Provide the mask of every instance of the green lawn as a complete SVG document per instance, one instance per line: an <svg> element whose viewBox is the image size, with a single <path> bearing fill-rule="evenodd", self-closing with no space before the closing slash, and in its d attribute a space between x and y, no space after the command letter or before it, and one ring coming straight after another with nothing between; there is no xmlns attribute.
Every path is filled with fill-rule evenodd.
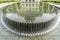
<svg viewBox="0 0 60 40"><path fill-rule="evenodd" d="M16 0L0 0L0 3L11 2L16 2Z"/></svg>
<svg viewBox="0 0 60 40"><path fill-rule="evenodd" d="M60 0L44 0L42 1L51 2L55 2L60 3Z"/></svg>

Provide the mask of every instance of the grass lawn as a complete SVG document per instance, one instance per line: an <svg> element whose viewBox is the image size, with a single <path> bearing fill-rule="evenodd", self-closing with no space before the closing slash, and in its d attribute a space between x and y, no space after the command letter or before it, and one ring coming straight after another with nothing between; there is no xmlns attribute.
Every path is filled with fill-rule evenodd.
<svg viewBox="0 0 60 40"><path fill-rule="evenodd" d="M0 0L0 3L11 2L16 2L16 0Z"/></svg>
<svg viewBox="0 0 60 40"><path fill-rule="evenodd" d="M55 2L60 3L60 0L44 0L42 1L49 2Z"/></svg>

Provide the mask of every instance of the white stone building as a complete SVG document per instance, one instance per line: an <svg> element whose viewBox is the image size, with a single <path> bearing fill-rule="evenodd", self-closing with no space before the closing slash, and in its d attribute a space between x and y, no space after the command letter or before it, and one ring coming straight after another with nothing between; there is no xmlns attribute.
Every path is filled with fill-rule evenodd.
<svg viewBox="0 0 60 40"><path fill-rule="evenodd" d="M20 4L24 6L22 7L27 6L25 7L30 6L38 6L38 5L40 1L41 0L21 0L20 2L22 3Z"/></svg>
<svg viewBox="0 0 60 40"><path fill-rule="evenodd" d="M41 0L21 0L21 2L39 2Z"/></svg>
<svg viewBox="0 0 60 40"><path fill-rule="evenodd" d="M42 0L20 0L22 8L22 9L26 10L30 9L33 10L31 9L36 10L34 9L38 10L39 8L39 2Z"/></svg>

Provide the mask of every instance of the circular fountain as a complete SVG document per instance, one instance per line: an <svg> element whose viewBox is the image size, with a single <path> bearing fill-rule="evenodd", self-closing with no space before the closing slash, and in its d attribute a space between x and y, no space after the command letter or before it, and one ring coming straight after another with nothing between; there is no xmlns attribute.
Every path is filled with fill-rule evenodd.
<svg viewBox="0 0 60 40"><path fill-rule="evenodd" d="M39 35L50 32L51 30L55 28L58 23L59 19L58 21L58 14L57 16L58 12L58 9L54 6L50 5L46 3L41 3L37 4L39 3L35 4L36 3L32 4L28 3L27 5L25 2L23 6L21 3L14 3L12 4L7 6L3 8L3 12L1 13L3 13L1 19L2 24L6 27L4 28L6 28L10 31L15 33L19 35L30 36ZM26 4L26 5L25 6L25 4Z"/></svg>

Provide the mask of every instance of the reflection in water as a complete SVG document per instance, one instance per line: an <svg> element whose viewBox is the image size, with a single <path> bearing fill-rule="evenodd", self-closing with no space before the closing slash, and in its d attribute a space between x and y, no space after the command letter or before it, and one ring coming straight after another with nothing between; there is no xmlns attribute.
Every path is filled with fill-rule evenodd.
<svg viewBox="0 0 60 40"><path fill-rule="evenodd" d="M10 5L5 8L4 11L6 17L11 20L19 22L25 22L29 23L33 22L34 23L41 22L45 22L50 20L54 18L57 12L57 8L56 8L53 6L43 3L41 3L37 6L36 7L32 6L26 7L21 7L23 6L19 4L21 3L17 3L17 4ZM34 5L36 5L35 3ZM32 3L32 5L33 5L33 4ZM15 17L14 18L14 16L15 16Z"/></svg>
<svg viewBox="0 0 60 40"><path fill-rule="evenodd" d="M40 3L40 4L37 3L37 4L32 4L30 5L29 3L29 6L27 7L27 5L24 4L25 6L23 6L20 3L12 4L12 5L10 5L4 8L3 10L4 15L3 17L5 22L6 22L6 24L8 24L9 26L13 26L14 28L16 28L15 30L17 30L18 31L19 30L19 32L30 32L31 33L31 32L35 32L36 31L37 32L37 31L40 31L41 29L43 29L49 26L52 24L52 22L55 18L57 13L57 8L53 6L46 4L46 3ZM36 5L36 6L33 6ZM32 5L32 6L31 5Z"/></svg>

